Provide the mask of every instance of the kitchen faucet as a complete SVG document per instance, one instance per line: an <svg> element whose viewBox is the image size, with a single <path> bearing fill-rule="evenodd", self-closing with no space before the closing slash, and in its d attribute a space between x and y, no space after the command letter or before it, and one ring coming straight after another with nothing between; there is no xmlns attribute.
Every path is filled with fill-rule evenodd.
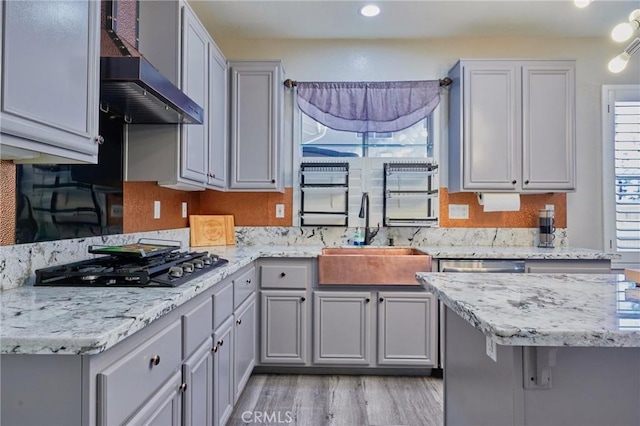
<svg viewBox="0 0 640 426"><path fill-rule="evenodd" d="M375 230L371 231L370 232L369 223L370 208L369 207L370 203L369 199L368 192L363 192L361 201L361 205L359 214L359 218L365 218L364 241L364 245L369 245L377 234L379 230L379 223ZM366 208L364 207L366 203Z"/></svg>

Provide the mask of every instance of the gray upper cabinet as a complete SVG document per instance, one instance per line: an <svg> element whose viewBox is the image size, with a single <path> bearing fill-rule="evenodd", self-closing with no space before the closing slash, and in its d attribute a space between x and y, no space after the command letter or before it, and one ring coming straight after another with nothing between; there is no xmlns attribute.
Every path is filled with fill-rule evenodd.
<svg viewBox="0 0 640 426"><path fill-rule="evenodd" d="M129 125L126 142L126 179L132 181L157 181L160 186L182 190L225 189L227 180L228 144L228 113L227 64L224 56L188 4L182 1L140 1L140 52L169 79L180 87L185 93L205 110L203 124L168 125Z"/></svg>
<svg viewBox="0 0 640 426"><path fill-rule="evenodd" d="M283 132L283 68L280 61L229 61L231 95L230 134L231 140L229 189L236 190L277 191L283 192L284 188L283 148L282 144Z"/></svg>
<svg viewBox="0 0 640 426"><path fill-rule="evenodd" d="M368 366L371 362L371 292L339 292L315 291L313 295L314 299L313 326L313 349L314 353L313 360L314 364L335 364Z"/></svg>
<svg viewBox="0 0 640 426"><path fill-rule="evenodd" d="M208 62L210 38L206 30L189 7L185 5L182 13L183 25L182 52L182 89L186 95L205 108L204 121L202 125L183 125L183 142L181 146L181 163L182 177L198 182L206 183L208 179L208 144L209 140L208 125L211 113L207 109L209 85L208 68Z"/></svg>
<svg viewBox="0 0 640 426"><path fill-rule="evenodd" d="M216 188L225 189L227 185L227 179L228 147L229 143L228 136L228 71L226 58L214 43L209 43L209 50L209 155L208 186Z"/></svg>
<svg viewBox="0 0 640 426"><path fill-rule="evenodd" d="M79 162L97 163L98 143L99 55L100 3L93 1L62 2L58 1L37 2L7 1L1 3L0 14L3 29L0 35L1 55L0 119L2 136L0 158L25 162L49 162L54 163Z"/></svg>
<svg viewBox="0 0 640 426"><path fill-rule="evenodd" d="M455 81L450 90L449 165L449 191L487 191L520 192L567 191L575 189L575 61L543 60L460 60L448 75Z"/></svg>
<svg viewBox="0 0 640 426"><path fill-rule="evenodd" d="M378 292L378 365L427 366L437 366L437 308L436 299L431 293L421 292Z"/></svg>

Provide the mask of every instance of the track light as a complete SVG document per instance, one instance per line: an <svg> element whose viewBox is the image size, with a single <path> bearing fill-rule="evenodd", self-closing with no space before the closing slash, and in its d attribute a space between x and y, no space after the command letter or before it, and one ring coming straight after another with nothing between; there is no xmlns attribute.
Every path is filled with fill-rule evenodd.
<svg viewBox="0 0 640 426"><path fill-rule="evenodd" d="M636 37L625 49L622 53L611 60L608 65L608 69L613 73L619 73L625 69L631 56L637 52L640 48L640 38Z"/></svg>
<svg viewBox="0 0 640 426"><path fill-rule="evenodd" d="M615 26L611 33L612 40L619 42L623 42L630 39L633 35L640 27L640 9L636 9L629 15L628 22L621 23Z"/></svg>
<svg viewBox="0 0 640 426"><path fill-rule="evenodd" d="M584 8L588 6L593 0L574 0L574 3L576 7L580 8Z"/></svg>

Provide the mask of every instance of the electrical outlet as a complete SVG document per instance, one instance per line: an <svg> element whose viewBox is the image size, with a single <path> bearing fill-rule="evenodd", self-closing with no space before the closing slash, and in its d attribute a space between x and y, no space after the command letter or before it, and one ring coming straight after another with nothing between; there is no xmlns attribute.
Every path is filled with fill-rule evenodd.
<svg viewBox="0 0 640 426"><path fill-rule="evenodd" d="M276 204L276 218L284 218L285 216L285 205L283 204Z"/></svg>
<svg viewBox="0 0 640 426"><path fill-rule="evenodd" d="M449 207L449 219L469 219L469 206L465 204L461 205L453 204L449 204L448 209Z"/></svg>
<svg viewBox="0 0 640 426"><path fill-rule="evenodd" d="M187 212L188 214L187 206L187 202L182 202L182 218L187 218Z"/></svg>
<svg viewBox="0 0 640 426"><path fill-rule="evenodd" d="M153 218L156 219L160 219L161 211L161 202L159 201L154 201L154 207Z"/></svg>
<svg viewBox="0 0 640 426"><path fill-rule="evenodd" d="M487 356L491 358L494 362L497 362L497 347L496 342L491 339L491 338L487 336L486 339L486 352Z"/></svg>

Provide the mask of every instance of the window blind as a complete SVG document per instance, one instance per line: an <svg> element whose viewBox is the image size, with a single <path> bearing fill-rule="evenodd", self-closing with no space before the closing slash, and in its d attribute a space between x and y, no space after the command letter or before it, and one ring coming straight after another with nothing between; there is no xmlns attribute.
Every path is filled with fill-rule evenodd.
<svg viewBox="0 0 640 426"><path fill-rule="evenodd" d="M640 251L640 101L616 101L614 105L614 121L615 125L614 144L615 196L615 230L616 246L619 251Z"/></svg>

